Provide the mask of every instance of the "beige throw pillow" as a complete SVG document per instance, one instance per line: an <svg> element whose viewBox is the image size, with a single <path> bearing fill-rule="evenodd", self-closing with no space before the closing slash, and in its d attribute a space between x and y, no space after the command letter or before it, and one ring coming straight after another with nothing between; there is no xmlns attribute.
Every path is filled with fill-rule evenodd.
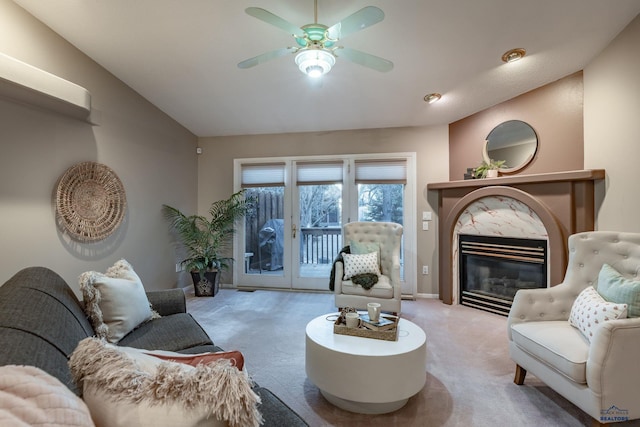
<svg viewBox="0 0 640 427"><path fill-rule="evenodd" d="M105 274L93 271L83 273L79 280L85 307L85 312L89 318L98 337L104 338L113 343L117 342L138 326L154 317L160 317L152 309L146 295L142 282L129 263L125 260L120 260L107 270Z"/></svg>
<svg viewBox="0 0 640 427"><path fill-rule="evenodd" d="M191 427L200 426L219 427L223 426L242 427L258 426L263 419L257 408L260 398L251 388L251 381L245 371L241 371L235 366L236 361L224 357L194 366L165 360L152 354L160 353L163 357L170 356L177 360L190 359L193 355L165 352L153 352L127 347L116 346L96 338L86 338L80 342L70 358L69 365L75 381L83 392L83 397L97 425L113 427Z"/></svg>
<svg viewBox="0 0 640 427"><path fill-rule="evenodd" d="M573 303L569 319L570 324L579 329L586 338L591 342L597 328L604 322L617 319L623 319L627 317L627 304L609 303L597 292L593 286L589 286L582 291Z"/></svg>

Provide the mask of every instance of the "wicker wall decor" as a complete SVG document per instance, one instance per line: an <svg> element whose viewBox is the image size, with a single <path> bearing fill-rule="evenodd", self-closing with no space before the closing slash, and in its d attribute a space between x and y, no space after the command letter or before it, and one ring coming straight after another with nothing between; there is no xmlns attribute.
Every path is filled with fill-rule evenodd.
<svg viewBox="0 0 640 427"><path fill-rule="evenodd" d="M124 217L126 209L126 197L124 188L120 180L113 170L102 164L94 162L83 162L70 167L61 177L58 184L56 194L56 213L60 223L73 238L82 242L93 242L104 239L114 232L120 225Z"/></svg>

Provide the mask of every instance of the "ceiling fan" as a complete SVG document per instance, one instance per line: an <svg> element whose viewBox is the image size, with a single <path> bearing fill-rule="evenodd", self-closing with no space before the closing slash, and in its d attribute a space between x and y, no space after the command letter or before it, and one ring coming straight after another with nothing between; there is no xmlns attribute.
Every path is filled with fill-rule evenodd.
<svg viewBox="0 0 640 427"><path fill-rule="evenodd" d="M319 77L327 73L335 64L337 56L363 66L382 72L389 72L393 67L393 62L352 48L340 46L336 43L347 36L384 20L384 12L379 8L372 6L367 6L352 14L330 27L318 23L317 16L317 0L314 0L314 23L297 27L284 19L262 8L250 7L245 10L247 14L283 30L292 35L296 42L296 46L277 49L240 62L237 66L242 69L250 68L270 60L292 53L296 54L295 61L301 71L311 77Z"/></svg>

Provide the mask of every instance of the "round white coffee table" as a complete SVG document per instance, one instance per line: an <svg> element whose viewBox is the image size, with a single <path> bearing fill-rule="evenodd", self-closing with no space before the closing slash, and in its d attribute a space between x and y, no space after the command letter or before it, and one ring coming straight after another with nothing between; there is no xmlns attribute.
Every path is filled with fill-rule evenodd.
<svg viewBox="0 0 640 427"><path fill-rule="evenodd" d="M306 325L306 372L309 379L318 387L325 398L338 407L353 412L371 414L380 414L395 411L404 406L409 398L417 393L423 388L426 381L426 337L424 331L412 322L401 318L399 322L398 341L391 341L335 334L332 327L338 313L318 316Z"/></svg>

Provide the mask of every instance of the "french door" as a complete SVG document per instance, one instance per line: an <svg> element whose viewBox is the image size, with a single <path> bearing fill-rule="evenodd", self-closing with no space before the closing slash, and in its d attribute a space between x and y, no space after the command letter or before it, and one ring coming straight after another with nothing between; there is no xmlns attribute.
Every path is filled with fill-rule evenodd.
<svg viewBox="0 0 640 427"><path fill-rule="evenodd" d="M254 198L255 203L253 212L245 218L243 225L239 227L234 246L236 263L233 282L239 287L314 290L328 290L330 272L334 259L348 242L342 241L342 226L349 221L390 221L405 224L416 223L410 217L415 205L413 186L407 178L416 161L411 154L377 156L309 157L278 159L240 159L235 161L235 185L237 189L244 188L248 197ZM407 285L405 293L413 293L411 283L415 284L415 266L406 256L408 247L415 253L415 239L408 239L406 225L403 246L403 276ZM412 281L406 274L410 271L414 271Z"/></svg>

